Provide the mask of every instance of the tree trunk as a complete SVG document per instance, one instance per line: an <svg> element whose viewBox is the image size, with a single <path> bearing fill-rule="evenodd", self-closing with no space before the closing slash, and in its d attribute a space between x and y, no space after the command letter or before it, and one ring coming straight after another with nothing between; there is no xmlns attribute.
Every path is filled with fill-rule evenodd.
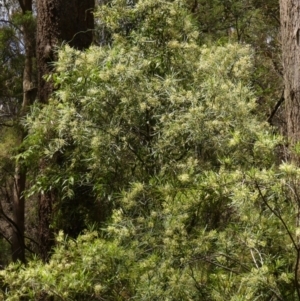
<svg viewBox="0 0 300 301"><path fill-rule="evenodd" d="M89 47L93 40L93 32L94 24L93 11L95 4L95 0L39 0L37 3L38 16L37 21L37 57L38 79L38 98L41 103L47 104L49 97L53 91L53 85L50 81L46 81L44 77L52 72L54 67L52 63L57 59L55 51L64 43L68 43L71 46L77 49L82 50ZM50 228L52 217L52 209L54 204L57 200L54 191L49 191L39 195L39 238L41 245L41 256L43 260L47 261L53 242L53 232ZM40 163L40 171L43 172L48 163L44 161Z"/></svg>
<svg viewBox="0 0 300 301"><path fill-rule="evenodd" d="M23 193L25 189L26 181L26 170L24 170L17 164L15 169L14 184L15 185L14 189L13 204L13 218L14 222L12 236L12 261L18 261L25 262L25 243L24 239L25 225L25 199Z"/></svg>
<svg viewBox="0 0 300 301"><path fill-rule="evenodd" d="M43 103L47 103L49 96L53 89L51 83L45 81L44 76L51 73L53 69L51 62L56 60L55 50L65 42L77 49L82 50L89 47L91 45L93 38L93 30L94 26L93 9L95 4L95 0L39 0L37 3L38 14L37 33L37 54L38 76L38 92L39 100Z"/></svg>
<svg viewBox="0 0 300 301"><path fill-rule="evenodd" d="M12 257L13 261L21 260L21 262L25 262L25 243L24 239L25 225L25 201L24 192L26 185L26 169L17 163L15 168L14 185L13 208L13 219L14 221L12 237ZM26 19L22 27L25 52L25 57L23 79L23 100L20 115L20 117L23 117L34 100L36 96L36 90L33 72L33 60L35 56L35 33L33 21ZM20 0L19 2L23 15L28 14L26 13L32 14L32 0ZM21 144L26 135L25 129L20 124L19 129L19 139Z"/></svg>
<svg viewBox="0 0 300 301"><path fill-rule="evenodd" d="M285 94L284 92L286 107L286 114L288 138L291 146L293 146L300 141L300 2L297 0L281 0L280 3L281 25L282 49L283 66L284 74ZM293 155L293 160L299 161L300 160Z"/></svg>
<svg viewBox="0 0 300 301"><path fill-rule="evenodd" d="M300 142L300 4L299 0L280 0L281 35L282 43L282 53L285 91L284 95L286 107L286 112L287 132L289 141L291 157L289 159L299 166L300 162L300 153L295 152L295 148ZM297 292L298 300L300 300L300 238L299 234L296 234L297 245L296 250L297 256L295 268L295 288ZM296 227L300 228L300 201L297 196L298 192L293 196L297 210L296 215ZM295 191L300 188L295 187Z"/></svg>

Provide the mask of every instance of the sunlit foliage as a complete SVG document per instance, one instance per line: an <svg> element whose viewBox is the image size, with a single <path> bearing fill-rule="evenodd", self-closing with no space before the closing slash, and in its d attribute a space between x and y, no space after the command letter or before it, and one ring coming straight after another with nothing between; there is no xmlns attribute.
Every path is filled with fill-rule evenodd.
<svg viewBox="0 0 300 301"><path fill-rule="evenodd" d="M74 239L67 239L61 231L57 238L57 245L47 265L33 259L27 267L12 265L1 273L6 300L16 300L22 295L34 300L46 294L53 296L55 300L253 300L295 300L294 271L297 247L294 219L297 197L297 184L300 173L294 166L284 163L279 166L274 163L282 139L273 134L273 129L256 115L256 94L251 81L253 73L253 52L249 46L232 43L216 46L202 45L189 10L179 1L164 1L148 0L129 5L124 1L114 1L96 14L111 34L112 42L106 46L94 46L83 53L65 46L60 50L55 74L51 77L58 88L46 107L35 106L26 121L29 134L24 143L25 151L17 157L19 162L37 170L28 194L53 189L57 190L61 198L61 204L76 197L75 189L91 187L96 202L111 204L112 216L108 216L100 232L88 231ZM41 173L37 164L42 158L48 165ZM84 212L86 223L94 221L89 212Z"/></svg>

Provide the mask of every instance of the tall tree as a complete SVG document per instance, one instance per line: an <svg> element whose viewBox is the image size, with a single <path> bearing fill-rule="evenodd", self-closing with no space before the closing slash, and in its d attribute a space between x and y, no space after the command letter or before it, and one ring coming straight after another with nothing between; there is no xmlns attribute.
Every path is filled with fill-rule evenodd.
<svg viewBox="0 0 300 301"><path fill-rule="evenodd" d="M53 90L53 86L51 82L45 80L45 76L51 74L53 67L52 62L56 60L56 49L63 43L67 43L71 46L77 49L82 50L89 47L93 40L93 34L94 22L93 11L95 4L95 0L74 0L70 1L58 0L42 0L37 2L37 9L38 13L37 24L37 57L38 79L38 98L40 102L46 104ZM39 199L39 238L41 246L41 255L43 260L47 260L49 253L53 243L53 234L50 227L52 216L52 207L55 200L55 195L54 191L48 191L40 194ZM43 159L40 166L41 169L45 169L48 163Z"/></svg>
<svg viewBox="0 0 300 301"><path fill-rule="evenodd" d="M281 28L282 46L282 54L284 78L284 95L286 106L286 113L287 133L291 152L290 159L299 166L300 162L300 154L299 150L300 136L300 3L296 0L280 0L280 7ZM295 269L295 280L299 301L300 299L300 237L299 233L296 233L297 238L296 245L297 257ZM298 187L299 183L295 183L295 187L292 188L292 192L295 203L296 210L296 226L299 230L300 224L300 200L298 195L299 189Z"/></svg>
<svg viewBox="0 0 300 301"><path fill-rule="evenodd" d="M291 145L294 145L300 141L300 69L299 71L300 63L300 54L299 50L300 44L300 3L295 0L281 0L280 3L281 25L282 47L282 53L284 72L284 77L286 109L287 132ZM293 159L299 163L299 159L294 155Z"/></svg>
<svg viewBox="0 0 300 301"><path fill-rule="evenodd" d="M32 16L33 4L32 0L18 0L22 11L23 18L22 22L23 44L24 42L25 56L23 78L23 100L20 113L20 117L23 117L34 100L36 96L36 88L33 68L35 53L35 23ZM19 260L25 263L25 243L24 239L25 227L25 198L24 193L26 185L26 168L17 163L15 169L15 177L14 182L15 186L14 193L13 209L14 215L14 221L15 225L12 238L12 257L14 261ZM26 135L26 132L23 126L19 125L19 138L21 144Z"/></svg>
<svg viewBox="0 0 300 301"><path fill-rule="evenodd" d="M3 1L0 3L2 7L2 16L1 23L6 25L0 28L2 31L1 40L4 41L3 36L15 41L13 44L9 42L2 52L1 59L8 57L3 62L3 68L1 73L5 74L3 79L1 75L1 108L4 105L10 108L4 115L6 120L4 124L8 122L13 128L14 135L16 139L14 147L21 144L26 135L26 131L19 121L26 113L29 105L33 102L36 93L34 72L35 42L35 22L32 14L33 0L13 0L11 1ZM10 224L12 228L11 242L12 246L12 257L14 261L19 260L25 262L25 244L24 240L25 224L24 218L25 214L25 203L24 194L26 179L26 170L17 162L15 166L14 180L10 181L12 188L13 194L9 196L13 212L12 219L2 212L6 219ZM19 78L19 81L8 85L7 75ZM13 68L15 59L18 58L18 69ZM12 52L7 57L4 53ZM12 148L7 152L12 153ZM18 89L12 88L13 86L18 87ZM23 77L21 74L23 68Z"/></svg>

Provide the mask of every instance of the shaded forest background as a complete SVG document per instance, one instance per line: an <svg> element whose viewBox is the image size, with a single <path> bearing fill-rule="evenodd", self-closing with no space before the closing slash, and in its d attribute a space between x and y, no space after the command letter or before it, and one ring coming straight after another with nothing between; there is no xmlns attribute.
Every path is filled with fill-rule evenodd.
<svg viewBox="0 0 300 301"><path fill-rule="evenodd" d="M282 47L280 5L276 0L206 0L164 1L155 0L135 1L60 1L1 0L0 5L0 53L2 64L0 71L0 260L2 268L0 275L2 300L125 300L300 300L299 179L299 143L291 133L287 116L292 116L294 102L286 101Z"/></svg>

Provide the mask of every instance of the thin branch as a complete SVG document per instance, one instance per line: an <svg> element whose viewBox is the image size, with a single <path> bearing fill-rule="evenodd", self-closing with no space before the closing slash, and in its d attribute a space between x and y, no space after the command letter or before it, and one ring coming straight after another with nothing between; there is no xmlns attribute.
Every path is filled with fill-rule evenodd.
<svg viewBox="0 0 300 301"><path fill-rule="evenodd" d="M133 147L128 143L128 146L131 151L143 165L147 165L145 163L139 154L135 151Z"/></svg>
<svg viewBox="0 0 300 301"><path fill-rule="evenodd" d="M191 275L191 277L195 283L196 289L199 289L197 290L201 291L201 286L199 285L199 281L197 281L196 277L195 279L194 271L190 263L189 265L188 265L191 272L190 277Z"/></svg>
<svg viewBox="0 0 300 301"><path fill-rule="evenodd" d="M32 238L25 235L24 234L24 238L27 239L38 246L40 246L39 243Z"/></svg>
<svg viewBox="0 0 300 301"><path fill-rule="evenodd" d="M238 260L233 258L230 256L221 252L220 254L219 252L220 255L225 257L230 260L236 263L237 264L238 264L244 269L249 272L252 270Z"/></svg>
<svg viewBox="0 0 300 301"><path fill-rule="evenodd" d="M254 254L253 255L253 251L254 250L250 249L251 256L255 265L258 270L259 268L259 267L256 261Z"/></svg>
<svg viewBox="0 0 300 301"><path fill-rule="evenodd" d="M9 244L11 245L12 244L8 237L7 238L1 230L0 234L8 243Z"/></svg>
<svg viewBox="0 0 300 301"><path fill-rule="evenodd" d="M10 225L11 226L14 228L17 233L18 237L21 237L22 235L18 226L9 216L4 213L2 206L1 206L0 210L0 214L2 214L4 218ZM23 247L30 252L34 254L35 252L33 251L24 243ZM29 237L25 237L32 241L36 243L33 239L30 239Z"/></svg>
<svg viewBox="0 0 300 301"><path fill-rule="evenodd" d="M277 25L280 25L281 24L280 19L276 16L277 15L271 12L270 12L268 13L271 17L272 18L277 22Z"/></svg>
<svg viewBox="0 0 300 301"><path fill-rule="evenodd" d="M272 120L275 115L277 112L279 108L284 101L285 100L284 95L284 90L283 90L280 98L276 104L270 115L267 120L268 123L272 124Z"/></svg>
<svg viewBox="0 0 300 301"><path fill-rule="evenodd" d="M298 296L298 300L300 300L300 291L298 279L298 271L300 263L300 250L290 231L287 226L285 222L281 216L277 211L272 208L266 200L264 195L263 195L259 186L257 182L255 182L255 184L258 190L259 194L261 198L264 203L275 216L280 220L287 232L289 236L296 251L297 255L296 262L294 270L294 278L295 288Z"/></svg>
<svg viewBox="0 0 300 301"><path fill-rule="evenodd" d="M198 261L196 260L201 260L207 262L223 269L230 272L235 274L239 274L239 272L232 269L223 265L212 260L207 257L204 256L199 258L196 257L195 260ZM190 262L191 263L193 260L190 261Z"/></svg>
<svg viewBox="0 0 300 301"><path fill-rule="evenodd" d="M259 194L261 198L264 203L268 208L281 222L288 234L288 235L290 238L295 249L296 250L298 251L298 247L296 242L293 237L293 236L288 227L286 223L278 212L272 208L266 200L264 195L263 195L261 190L257 182L255 180L255 185L258 190Z"/></svg>
<svg viewBox="0 0 300 301"><path fill-rule="evenodd" d="M0 123L0 126L9 127L14 127L14 125L4 123Z"/></svg>
<svg viewBox="0 0 300 301"><path fill-rule="evenodd" d="M12 22L8 20L2 19L0 19L1 24L2 23L5 23L10 25L14 27L18 30L21 31L21 29Z"/></svg>

